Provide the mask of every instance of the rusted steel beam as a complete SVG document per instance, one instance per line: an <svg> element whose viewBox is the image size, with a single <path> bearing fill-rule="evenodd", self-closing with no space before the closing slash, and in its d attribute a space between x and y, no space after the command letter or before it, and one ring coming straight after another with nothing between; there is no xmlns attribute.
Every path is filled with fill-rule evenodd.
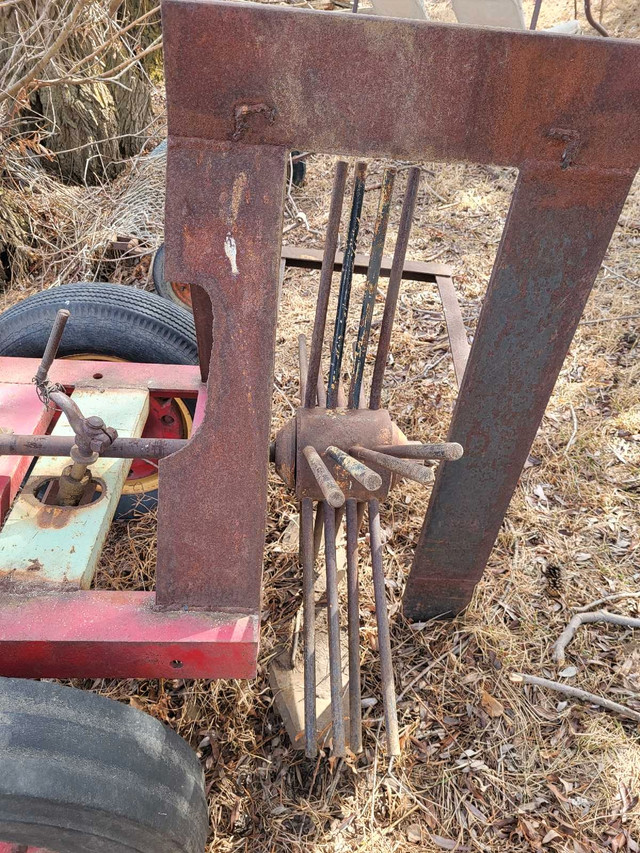
<svg viewBox="0 0 640 853"><path fill-rule="evenodd" d="M402 280L435 283L437 276L451 277L451 268L444 264L411 260L405 261L401 274ZM282 246L282 256L286 261L287 267L293 267L305 269L320 269L323 261L323 251L305 247ZM354 274L367 275L370 260L370 256L363 253L356 253L354 261ZM383 255L380 270L380 277L389 277L391 271L393 260L391 256ZM344 256L344 252L336 252L333 267L333 272L340 272Z"/></svg>
<svg viewBox="0 0 640 853"><path fill-rule="evenodd" d="M283 148L208 144L199 140L168 139L166 230L166 278L202 286L214 308L210 333L216 347L201 356L209 364L206 409L200 428L184 450L159 462L160 492L158 519L157 599L159 606L181 610L184 606L251 612L259 611L264 541L271 395L272 391L281 228L287 151ZM168 53L174 54L176 31L167 33ZM201 318L197 317L196 328L202 336Z"/></svg>
<svg viewBox="0 0 640 853"><path fill-rule="evenodd" d="M574 333L633 178L633 173L600 173L544 164L527 164L521 169L453 416L448 439L464 446L464 456L453 464L441 463L405 593L404 608L406 616L422 619L459 611L467 604L486 563Z"/></svg>
<svg viewBox="0 0 640 853"><path fill-rule="evenodd" d="M472 162L519 167L526 159L556 162L569 144L580 166L623 169L637 166L639 141L636 113L640 86L640 43L525 31L496 30L360 15L355 16L246 4L184 0L165 0L163 7L169 134L176 136L269 145L359 156ZM283 80L295 81L295 100L290 87L281 85ZM304 109L300 105L321 104L321 109ZM568 132L571 137L568 143L560 134ZM544 86L539 71L544 68Z"/></svg>

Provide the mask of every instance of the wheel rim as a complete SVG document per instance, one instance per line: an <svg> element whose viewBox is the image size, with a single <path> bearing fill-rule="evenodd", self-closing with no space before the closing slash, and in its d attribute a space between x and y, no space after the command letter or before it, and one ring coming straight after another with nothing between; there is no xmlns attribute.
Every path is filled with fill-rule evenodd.
<svg viewBox="0 0 640 853"><path fill-rule="evenodd" d="M176 298L176 300L183 304L192 310L191 288L189 284L171 283L170 284L171 289Z"/></svg>
<svg viewBox="0 0 640 853"><path fill-rule="evenodd" d="M145 438L189 438L192 430L192 417L183 400L179 398L164 398L150 397L149 412L142 435ZM157 462L153 460L133 459L127 479L122 487L122 495L141 495L157 490L159 479ZM68 360L83 360L117 362L127 361L117 357L86 352L62 357Z"/></svg>

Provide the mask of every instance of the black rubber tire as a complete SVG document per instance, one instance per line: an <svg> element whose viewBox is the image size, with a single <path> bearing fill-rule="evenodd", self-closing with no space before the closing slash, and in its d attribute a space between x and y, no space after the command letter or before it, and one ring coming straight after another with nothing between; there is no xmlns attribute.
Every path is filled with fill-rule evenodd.
<svg viewBox="0 0 640 853"><path fill-rule="evenodd" d="M71 310L71 317L65 328L58 352L60 357L91 353L114 357L132 362L174 364L196 364L198 360L196 336L193 315L186 309L170 303L155 294L128 286L105 283L72 283L49 289L33 295L0 314L0 356L40 358L43 354L56 313L61 307ZM158 492L154 489L141 494L123 494L116 510L116 518L128 519L152 510L157 506ZM193 417L195 401L187 400L185 404Z"/></svg>
<svg viewBox="0 0 640 853"><path fill-rule="evenodd" d="M208 830L208 814L202 769L195 754L184 740L157 720L133 708L110 699L56 684L0 677L0 710L2 746L0 753L0 840L48 849L63 853L203 853Z"/></svg>
<svg viewBox="0 0 640 853"><path fill-rule="evenodd" d="M162 298L167 300L188 310L188 309L179 299L172 287L170 282L165 279L164 269L165 247L164 243L159 246L154 255L152 265L152 277L155 290Z"/></svg>
<svg viewBox="0 0 640 853"><path fill-rule="evenodd" d="M62 285L33 295L0 314L0 356L40 357L43 353L57 309L68 308L72 316L65 329L59 349L60 357L87 352L92 352L141 363L197 364L197 348L193 315L184 308L172 306L155 294L123 285L85 282Z"/></svg>

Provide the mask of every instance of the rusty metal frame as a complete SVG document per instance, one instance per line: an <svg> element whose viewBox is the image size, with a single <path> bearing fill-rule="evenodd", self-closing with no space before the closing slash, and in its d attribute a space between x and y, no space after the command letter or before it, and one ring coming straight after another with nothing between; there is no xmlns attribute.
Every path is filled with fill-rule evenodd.
<svg viewBox="0 0 640 853"><path fill-rule="evenodd" d="M204 379L208 377L208 408L201 429L188 449L160 463L161 487L180 473L192 485L188 498L161 490L158 599L173 608L188 600L206 607L240 608L259 603L266 490L268 437L286 152L291 148L372 157L471 162L518 167L519 176L451 424L450 439L465 445L464 459L440 468L405 594L405 614L421 618L463 609L482 572L639 163L640 44L547 33L501 31L204 0L163 0L169 135L166 230L168 278L198 286L196 317ZM179 526L168 524L180 513Z"/></svg>

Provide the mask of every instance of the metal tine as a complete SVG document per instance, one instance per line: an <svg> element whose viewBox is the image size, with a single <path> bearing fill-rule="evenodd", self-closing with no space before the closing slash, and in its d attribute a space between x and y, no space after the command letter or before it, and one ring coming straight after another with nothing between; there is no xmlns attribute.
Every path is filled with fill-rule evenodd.
<svg viewBox="0 0 640 853"><path fill-rule="evenodd" d="M34 379L34 384L40 385L47 380L48 373L55 359L66 324L70 316L70 311L66 309L59 309L56 315L45 349L44 353Z"/></svg>
<svg viewBox="0 0 640 853"><path fill-rule="evenodd" d="M383 453L357 446L350 449L354 456L372 464L377 465L389 471L398 476L409 479L422 484L427 484L432 482L434 478L434 474L432 469L423 465L419 462L402 459L387 455Z"/></svg>
<svg viewBox="0 0 640 853"><path fill-rule="evenodd" d="M354 479L371 492L377 491L382 485L382 479L380 475L366 466L360 461L351 456L336 446L329 446L325 452Z"/></svg>
<svg viewBox="0 0 640 853"><path fill-rule="evenodd" d="M313 446L309 445L303 448L303 453L318 485L325 499L331 506L335 508L343 505L345 501L345 496L329 470L320 456Z"/></svg>
<svg viewBox="0 0 640 853"><path fill-rule="evenodd" d="M338 408L347 408L347 397L344 391L343 383L340 380L338 383L336 403Z"/></svg>
<svg viewBox="0 0 640 853"><path fill-rule="evenodd" d="M308 374L308 362L306 336L301 333L298 337L299 374L300 394L300 399L301 405L303 405L306 397L306 389Z"/></svg>
<svg viewBox="0 0 640 853"><path fill-rule="evenodd" d="M423 460L446 460L453 461L459 459L463 456L463 446L456 442L442 442L444 443L430 444L412 443L404 445L385 445L373 448L376 451L392 456L406 459Z"/></svg>
<svg viewBox="0 0 640 853"><path fill-rule="evenodd" d="M379 503L375 498L368 501L371 556L376 614L383 694L383 703L388 754L392 756L400 755L400 749L395 687L385 586L379 513Z"/></svg>
<svg viewBox="0 0 640 853"><path fill-rule="evenodd" d="M305 750L307 757L314 757L317 753L316 687L315 613L313 531L313 502L311 498L302 498L300 510L300 549L303 572L303 624L304 646L304 697L305 731Z"/></svg>
<svg viewBox="0 0 640 853"><path fill-rule="evenodd" d="M324 527L324 523L323 514L319 505L316 512L313 535L314 533L314 561L317 560L321 546ZM337 537L344 513L344 505L336 509L336 537Z"/></svg>
<svg viewBox="0 0 640 853"><path fill-rule="evenodd" d="M384 171L374 232L360 319L356 342L355 354L349 396L349 408L358 408L361 391L368 345L381 265L389 220L390 208L396 172L396 168L389 168Z"/></svg>
<svg viewBox="0 0 640 853"><path fill-rule="evenodd" d="M346 753L344 719L342 700L342 666L340 636L336 547L336 510L326 502L323 502L323 508L325 535L325 551L328 628L330 683L332 717L333 753L339 757L344 757Z"/></svg>
<svg viewBox="0 0 640 853"><path fill-rule="evenodd" d="M417 199L420 177L420 167L413 167L409 170L407 185L402 207L398 232L387 291L383 316L378 343L371 386L369 408L376 410L380 408L381 396L384 377L394 321L397 302L412 223Z"/></svg>
<svg viewBox="0 0 640 853"><path fill-rule="evenodd" d="M318 376L317 383L317 405L322 408L326 408L327 403L326 392L322 378L319 374Z"/></svg>
<svg viewBox="0 0 640 853"><path fill-rule="evenodd" d="M327 312L338 242L341 215L348 171L348 163L340 160L336 166L321 270L309 358L308 379L303 407L310 408L314 406L317 392L318 405L326 407L324 385L320 376L320 368ZM320 391L322 386L323 401Z"/></svg>
<svg viewBox="0 0 640 853"><path fill-rule="evenodd" d="M355 754L362 752L362 720L361 697L359 598L358 552L358 537L360 526L358 518L359 503L352 497L346 500L347 562L348 626L349 678L350 749Z"/></svg>
<svg viewBox="0 0 640 853"><path fill-rule="evenodd" d="M367 165L363 162L357 162L356 167L354 189L348 232L343 261L332 347L327 394L327 408L336 408L338 400L338 391L345 337L356 248L365 187L365 181Z"/></svg>

